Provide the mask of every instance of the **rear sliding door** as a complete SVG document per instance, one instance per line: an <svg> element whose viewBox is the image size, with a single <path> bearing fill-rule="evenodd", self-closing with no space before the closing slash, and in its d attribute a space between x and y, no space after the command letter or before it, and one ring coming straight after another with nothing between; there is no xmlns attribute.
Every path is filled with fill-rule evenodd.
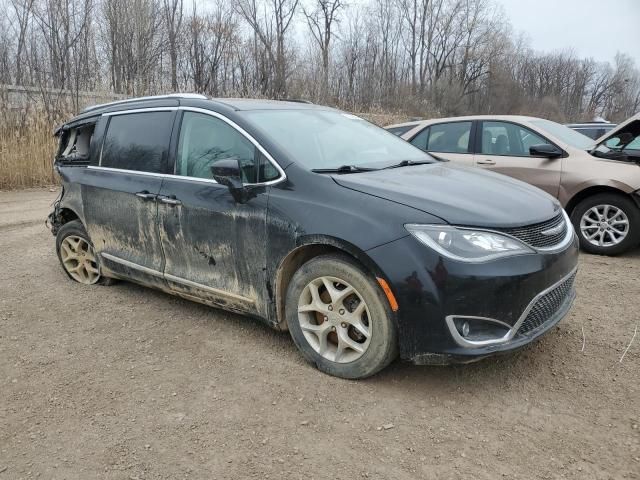
<svg viewBox="0 0 640 480"><path fill-rule="evenodd" d="M83 186L82 196L88 232L105 267L113 272L143 283L162 287L166 286L162 276L164 262L157 221L157 205L156 198L160 191L163 178L167 168L168 152L175 112L170 109L138 112L106 114L101 121L106 122L102 145L97 164L88 168L87 182Z"/></svg>

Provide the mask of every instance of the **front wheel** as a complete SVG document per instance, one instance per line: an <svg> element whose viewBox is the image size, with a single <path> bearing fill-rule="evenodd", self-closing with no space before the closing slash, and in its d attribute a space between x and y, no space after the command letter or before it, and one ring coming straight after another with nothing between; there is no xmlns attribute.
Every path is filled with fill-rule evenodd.
<svg viewBox="0 0 640 480"><path fill-rule="evenodd" d="M336 255L325 255L313 259L303 265L294 275L288 287L285 307L289 330L294 342L305 358L323 372L339 377L351 379L365 378L376 373L388 365L397 356L397 333L389 305L373 278L347 257Z"/></svg>
<svg viewBox="0 0 640 480"><path fill-rule="evenodd" d="M603 255L618 255L638 245L640 241L640 210L632 200L622 195L609 193L603 193L588 197L580 202L574 209L571 216L572 222L579 238L581 247L585 252Z"/></svg>

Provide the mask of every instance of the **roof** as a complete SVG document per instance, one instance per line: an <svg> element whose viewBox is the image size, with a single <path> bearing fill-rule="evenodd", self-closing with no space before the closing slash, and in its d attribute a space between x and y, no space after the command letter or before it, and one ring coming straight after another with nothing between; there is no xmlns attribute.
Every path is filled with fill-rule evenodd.
<svg viewBox="0 0 640 480"><path fill-rule="evenodd" d="M316 105L310 102L303 100L282 100L262 99L240 98L211 98L210 101L219 104L223 104L234 109L239 111L254 110L285 109L326 109L331 107Z"/></svg>
<svg viewBox="0 0 640 480"><path fill-rule="evenodd" d="M613 128L617 125L615 123L605 122L584 122L582 123L573 123L565 124L566 126L574 128L581 127L597 128L598 127L609 127Z"/></svg>
<svg viewBox="0 0 640 480"><path fill-rule="evenodd" d="M222 104L235 110L276 109L281 109L284 107L293 109L312 108L319 107L308 101L295 99L289 100L256 99L240 98L209 98L204 95L192 93L174 93L172 94L141 97L137 97L91 106L84 109L81 113L95 112L106 108L140 103L155 102L166 100L196 100L207 101L217 104Z"/></svg>
<svg viewBox="0 0 640 480"><path fill-rule="evenodd" d="M535 120L540 120L540 118L528 116L514 115L472 115L468 116L450 117L438 118L434 118L418 121L410 121L386 126L385 128L397 127L401 126L410 125L414 126L431 124L437 122L469 121L478 120L495 120L516 121L525 122Z"/></svg>
<svg viewBox="0 0 640 480"><path fill-rule="evenodd" d="M131 109L156 108L187 106L209 109L216 111L241 111L252 110L301 109L334 110L330 107L313 104L307 101L294 99L290 100L253 99L245 98L209 98L204 95L191 93L175 93L164 95L132 98L88 107L76 116L70 119L55 130L55 135L62 129L82 122L93 121L96 117L105 113Z"/></svg>

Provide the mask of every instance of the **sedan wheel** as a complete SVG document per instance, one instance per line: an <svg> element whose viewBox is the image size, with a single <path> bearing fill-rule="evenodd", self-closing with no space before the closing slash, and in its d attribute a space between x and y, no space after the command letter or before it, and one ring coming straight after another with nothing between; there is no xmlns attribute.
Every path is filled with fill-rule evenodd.
<svg viewBox="0 0 640 480"><path fill-rule="evenodd" d="M596 205L585 212L580 221L580 230L585 239L593 245L601 247L610 247L620 244L626 237L629 231L629 219L623 210L612 205Z"/></svg>
<svg viewBox="0 0 640 480"><path fill-rule="evenodd" d="M579 237L581 248L590 253L605 255L617 255L637 246L640 241L640 208L627 196L615 193L600 193L588 197L579 202L571 212L571 220Z"/></svg>

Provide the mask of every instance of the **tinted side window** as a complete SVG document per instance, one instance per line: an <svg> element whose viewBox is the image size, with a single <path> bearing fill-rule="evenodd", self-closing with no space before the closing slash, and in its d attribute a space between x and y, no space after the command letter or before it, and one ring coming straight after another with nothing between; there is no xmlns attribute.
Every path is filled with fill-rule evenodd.
<svg viewBox="0 0 640 480"><path fill-rule="evenodd" d="M481 153L492 155L530 156L529 147L533 145L548 144L549 142L540 136L530 130L519 125L505 122L482 122L482 144Z"/></svg>
<svg viewBox="0 0 640 480"><path fill-rule="evenodd" d="M386 130L398 136L402 135L410 130L416 126L414 125L410 125L406 126L402 126L396 127L386 128Z"/></svg>
<svg viewBox="0 0 640 480"><path fill-rule="evenodd" d="M192 112L184 112L180 134L175 174L186 176L208 179L212 179L211 167L216 161L231 158L237 158L240 163L244 183L256 183L263 180L259 180L259 171L270 180L278 177L278 171L266 159L262 159L255 146L247 138L221 119L209 115Z"/></svg>
<svg viewBox="0 0 640 480"><path fill-rule="evenodd" d="M590 128L575 128L576 131L593 139L596 139L603 135L605 131L604 129Z"/></svg>
<svg viewBox="0 0 640 480"><path fill-rule="evenodd" d="M449 153L469 153L469 142L472 122L455 122L432 125L427 140L426 151Z"/></svg>
<svg viewBox="0 0 640 480"><path fill-rule="evenodd" d="M624 148L620 144L621 140L620 136L615 136L606 141L605 144L608 148L612 149L635 150L640 150L640 135L636 135Z"/></svg>
<svg viewBox="0 0 640 480"><path fill-rule="evenodd" d="M423 150L427 150L427 141L429 137L429 128L426 128L421 131L415 136L413 138L410 143L419 148Z"/></svg>
<svg viewBox="0 0 640 480"><path fill-rule="evenodd" d="M173 112L144 112L119 115L115 115L110 118L102 150L100 166L156 173L164 173L166 169L167 154L173 122Z"/></svg>

